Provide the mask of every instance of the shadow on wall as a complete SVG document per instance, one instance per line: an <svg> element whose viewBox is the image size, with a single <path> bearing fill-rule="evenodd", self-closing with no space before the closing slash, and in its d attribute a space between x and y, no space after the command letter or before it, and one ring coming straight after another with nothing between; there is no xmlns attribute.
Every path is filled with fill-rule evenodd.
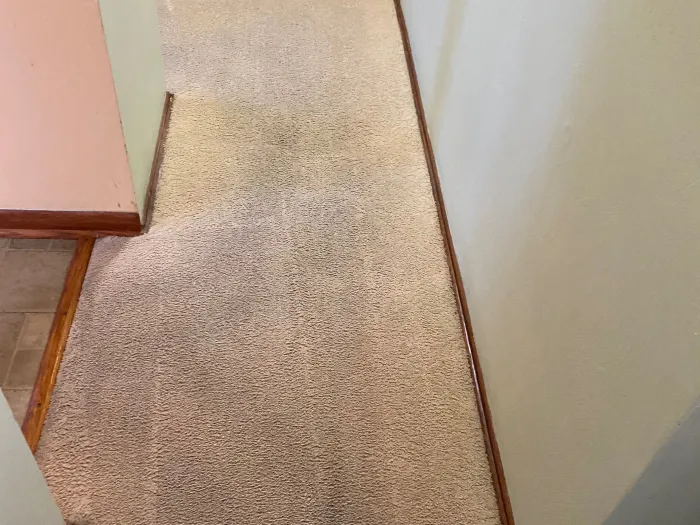
<svg viewBox="0 0 700 525"><path fill-rule="evenodd" d="M690 415L679 427L673 435L659 451L640 478L605 522L605 525L687 525L700 521L700 435L700 405L696 405Z"/></svg>

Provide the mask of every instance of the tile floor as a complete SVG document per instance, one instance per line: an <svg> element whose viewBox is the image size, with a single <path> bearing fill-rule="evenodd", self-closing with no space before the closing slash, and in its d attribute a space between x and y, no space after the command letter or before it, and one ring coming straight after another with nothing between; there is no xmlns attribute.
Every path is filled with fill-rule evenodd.
<svg viewBox="0 0 700 525"><path fill-rule="evenodd" d="M63 287L65 277L75 245L73 240L18 239L0 238L0 387L8 402L18 423L22 422L44 350L53 318Z"/></svg>

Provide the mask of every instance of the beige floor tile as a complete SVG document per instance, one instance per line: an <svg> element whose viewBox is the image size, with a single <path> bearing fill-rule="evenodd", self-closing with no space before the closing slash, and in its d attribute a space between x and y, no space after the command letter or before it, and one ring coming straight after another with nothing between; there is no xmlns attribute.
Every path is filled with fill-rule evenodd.
<svg viewBox="0 0 700 525"><path fill-rule="evenodd" d="M68 251L72 252L75 248L76 242L75 240L63 239L53 239L49 247L49 250L54 251Z"/></svg>
<svg viewBox="0 0 700 525"><path fill-rule="evenodd" d="M26 387L30 388L34 385L38 371L40 362L43 355L43 349L37 350L18 350L15 354L4 384L5 388L21 388Z"/></svg>
<svg viewBox="0 0 700 525"><path fill-rule="evenodd" d="M11 409L17 423L21 426L24 419L32 392L32 388L10 389L3 388L2 391Z"/></svg>
<svg viewBox="0 0 700 525"><path fill-rule="evenodd" d="M8 238L0 237L0 249L2 249L9 245L10 239Z"/></svg>
<svg viewBox="0 0 700 525"><path fill-rule="evenodd" d="M0 386L2 386L5 379L13 357L22 328L24 322L25 314L19 313L0 313Z"/></svg>
<svg viewBox="0 0 700 525"><path fill-rule="evenodd" d="M64 284L65 277L72 253L66 252L8 251L0 262L0 312L51 312L55 310Z"/></svg>
<svg viewBox="0 0 700 525"><path fill-rule="evenodd" d="M29 350L38 349L42 350L45 348L54 316L54 313L27 313L24 327L21 333L17 347L18 350Z"/></svg>
<svg viewBox="0 0 700 525"><path fill-rule="evenodd" d="M51 242L51 239L11 239L9 247L13 250L44 250L48 248Z"/></svg>

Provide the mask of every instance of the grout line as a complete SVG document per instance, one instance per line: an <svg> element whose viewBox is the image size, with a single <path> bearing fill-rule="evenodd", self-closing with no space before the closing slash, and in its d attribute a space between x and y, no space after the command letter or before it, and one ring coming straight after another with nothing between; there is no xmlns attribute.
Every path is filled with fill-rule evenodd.
<svg viewBox="0 0 700 525"><path fill-rule="evenodd" d="M27 314L23 312L13 312L16 313L23 313L24 317L20 331L18 337L14 346L14 349L5 375L2 379L2 386L4 387L9 378L18 350L20 342L26 326L27 322Z"/></svg>
<svg viewBox="0 0 700 525"><path fill-rule="evenodd" d="M30 252L31 253L39 253L50 252L63 253L63 250L51 250L47 248L41 249L36 249L12 248L6 250L7 252L22 253ZM70 253L69 251L65 251L65 253Z"/></svg>
<svg viewBox="0 0 700 525"><path fill-rule="evenodd" d="M0 310L0 314L53 314L57 311L54 309L50 310L26 310L18 311L4 310Z"/></svg>

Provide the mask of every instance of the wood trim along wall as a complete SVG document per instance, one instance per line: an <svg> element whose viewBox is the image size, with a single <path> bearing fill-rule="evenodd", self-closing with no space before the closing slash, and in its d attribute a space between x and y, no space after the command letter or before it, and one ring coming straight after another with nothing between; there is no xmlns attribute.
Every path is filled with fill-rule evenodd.
<svg viewBox="0 0 700 525"><path fill-rule="evenodd" d="M475 344L462 280L448 222L439 180L436 163L427 125L405 20L400 0L394 0L395 9L403 43L404 51L423 145L444 243L467 351L469 356L477 401L484 434L484 439L491 470L501 521L505 525L514 525L514 519L498 445L494 429L492 417L484 385L484 380Z"/></svg>
<svg viewBox="0 0 700 525"><path fill-rule="evenodd" d="M94 237L99 234L95 232L80 233L73 230L24 230L16 229L14 230L0 230L0 237L18 238L27 239L77 239L85 237ZM99 235L110 235L110 232L100 232Z"/></svg>
<svg viewBox="0 0 700 525"><path fill-rule="evenodd" d="M166 92L161 121L155 150L152 165L150 176L145 199L144 214L142 223L144 232L149 230L155 199L158 180L162 163L164 152L164 146L168 128L174 96L171 92Z"/></svg>
<svg viewBox="0 0 700 525"><path fill-rule="evenodd" d="M0 213L0 232L3 236L24 237L53 237L62 238L85 235L111 235L134 236L141 233L141 225L138 213L132 212L65 211L29 210L14 210L2 209ZM33 231L42 233L33 235Z"/></svg>
<svg viewBox="0 0 700 525"><path fill-rule="evenodd" d="M146 231L150 223L160 169L164 152L164 146L174 95L166 91L161 121L146 195L143 220L134 212L80 211L65 211L0 209L0 236L22 238L77 238L85 236L136 236Z"/></svg>
<svg viewBox="0 0 700 525"><path fill-rule="evenodd" d="M75 251L67 273L63 289L50 331L48 341L40 365L37 377L22 426L22 430L26 440L32 452L36 452L45 420L47 415L52 393L71 327L94 244L95 238L81 238L77 242Z"/></svg>

